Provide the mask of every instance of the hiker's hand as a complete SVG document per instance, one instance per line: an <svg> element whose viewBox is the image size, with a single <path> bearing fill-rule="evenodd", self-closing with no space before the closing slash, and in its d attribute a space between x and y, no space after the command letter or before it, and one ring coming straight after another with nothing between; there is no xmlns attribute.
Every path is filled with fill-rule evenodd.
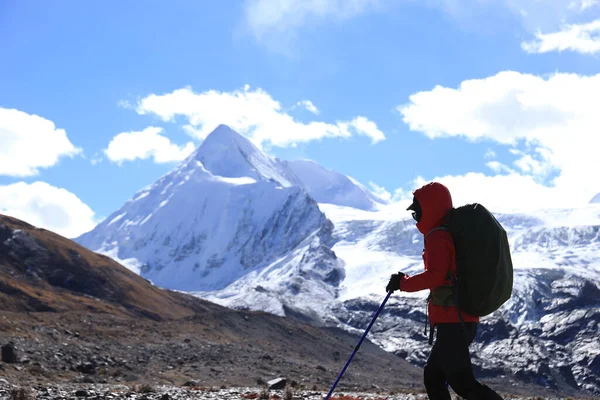
<svg viewBox="0 0 600 400"><path fill-rule="evenodd" d="M405 275L404 273L400 272L396 273L398 274L392 274L390 279L386 287L386 292L395 291L395 290L399 290L400 286L400 282Z"/></svg>

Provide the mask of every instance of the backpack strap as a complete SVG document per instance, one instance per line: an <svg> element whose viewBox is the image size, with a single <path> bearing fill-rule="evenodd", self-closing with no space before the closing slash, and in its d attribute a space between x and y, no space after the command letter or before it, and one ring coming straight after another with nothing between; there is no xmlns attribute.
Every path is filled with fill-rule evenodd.
<svg viewBox="0 0 600 400"><path fill-rule="evenodd" d="M436 227L432 229L425 235L424 240L426 240L429 235L436 231L440 231L441 230L445 231L449 231L449 229L447 225L442 225L438 227Z"/></svg>
<svg viewBox="0 0 600 400"><path fill-rule="evenodd" d="M441 225L430 230L424 237L424 242L433 232L442 230L445 231L449 231L448 225ZM430 329L428 342L429 346L433 344L434 335L434 331L435 327ZM427 311L426 313L425 336L427 336L427 325L429 325L429 317ZM428 297L426 301L428 302L433 300L433 290ZM454 304L449 304L450 299L446 299L444 306L446 307ZM449 280L453 276L449 270L446 278Z"/></svg>

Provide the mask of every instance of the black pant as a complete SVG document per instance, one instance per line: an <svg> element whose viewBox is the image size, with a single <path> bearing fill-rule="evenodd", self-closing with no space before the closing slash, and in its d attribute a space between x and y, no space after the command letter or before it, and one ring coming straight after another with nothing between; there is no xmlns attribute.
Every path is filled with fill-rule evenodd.
<svg viewBox="0 0 600 400"><path fill-rule="evenodd" d="M476 380L473 374L471 361L468 347L472 343L477 331L477 323L464 323L466 333L460 323L445 323L436 325L437 332L436 339L429 357L424 369L424 382L428 396L430 400L451 400L448 385L462 398L470 400L503 400L496 392Z"/></svg>

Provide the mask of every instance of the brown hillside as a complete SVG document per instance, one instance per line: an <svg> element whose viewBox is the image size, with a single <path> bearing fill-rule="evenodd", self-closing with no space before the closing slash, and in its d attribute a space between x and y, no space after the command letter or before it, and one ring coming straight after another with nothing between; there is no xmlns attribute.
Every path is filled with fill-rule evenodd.
<svg viewBox="0 0 600 400"><path fill-rule="evenodd" d="M184 317L217 306L173 292L158 288L108 257L90 251L70 240L47 230L37 228L17 219L0 215L0 310L13 311L42 311L91 310L118 314L141 315L158 320Z"/></svg>

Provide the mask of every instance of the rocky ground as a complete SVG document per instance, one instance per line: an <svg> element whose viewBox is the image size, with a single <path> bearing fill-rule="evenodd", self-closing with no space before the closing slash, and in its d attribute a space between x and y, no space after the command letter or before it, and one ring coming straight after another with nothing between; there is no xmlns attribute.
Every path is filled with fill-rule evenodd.
<svg viewBox="0 0 600 400"><path fill-rule="evenodd" d="M111 315L76 313L38 313L24 314L0 313L0 344L12 343L18 352L18 363L0 362L0 375L12 383L44 383L48 382L134 384L146 383L153 385L163 384L181 386L192 380L201 386L242 385L252 386L281 376L303 388L324 387L332 383L356 343L356 338L343 332L326 336L325 332L296 324L276 325L271 315L253 314L248 318L265 318L264 323L253 322L253 328L247 328L237 323L230 326L231 318L245 318L239 314L223 315L218 319L198 321L193 319L162 322L143 320L120 319ZM420 385L420 371L398 358L365 341L340 387L361 389L373 386L394 390Z"/></svg>
<svg viewBox="0 0 600 400"><path fill-rule="evenodd" d="M7 384L5 380L0 379L0 398L12 400L59 400L74 399L97 400L185 400L189 399L206 400L239 400L248 399L281 400L323 400L328 391L302 390L288 386L284 389L268 389L264 387L197 387L191 386L185 387L138 385L48 385L39 385L31 387L18 387ZM351 392L345 391L335 392L330 399L335 400L426 400L427 396L423 393L385 392L380 390L369 392ZM565 399L558 397L518 397L507 395L504 400L554 400Z"/></svg>
<svg viewBox="0 0 600 400"><path fill-rule="evenodd" d="M94 313L16 313L2 312L0 316L0 345L16 349L17 360L0 362L0 377L5 380L4 395L10 387L38 388L38 398L75 398L74 392L92 387L87 397L102 398L115 387L124 392L137 392L134 388L175 387L173 397L203 392L192 388L215 388L239 386L264 387L273 379L285 378L289 386L299 391L328 391L358 339L342 331L330 333L263 313L222 313L218 319L206 316L201 320L194 318L159 322L141 319L122 318ZM339 385L340 390L398 391L402 390L421 391L421 371L366 341ZM246 327L238 321L233 324L232 319L257 319ZM156 394L147 393L147 399L161 398ZM286 325L277 325L282 320Z"/></svg>
<svg viewBox="0 0 600 400"><path fill-rule="evenodd" d="M266 322L263 331L236 332L246 339L241 341L228 327L228 316L223 316L219 329L192 319L159 323L146 320L121 319L111 315L76 313L0 313L0 344L9 343L16 349L17 362L0 362L0 400L85 399L171 400L180 399L266 399L270 400L323 399L352 350L356 337L339 336L348 354L327 354L330 344L324 337L315 339L310 343L303 343L305 335L294 335L294 324L288 326L289 341L271 342L272 329L279 330L283 328ZM416 375L397 362L399 358L382 351L372 344L365 342L341 381L332 400L389 400L426 399L420 381L421 370ZM541 397L511 396L503 392L506 399L541 399ZM279 378L286 379L278 385L273 383ZM561 397L543 396L548 400ZM292 348L301 348L300 353Z"/></svg>
<svg viewBox="0 0 600 400"><path fill-rule="evenodd" d="M327 393L318 391L304 390L297 390L293 388L279 389L271 389L252 387L217 388L207 387L187 387L157 386L142 385L138 386L114 385L94 385L78 386L68 385L58 386L12 387L0 380L0 398L5 399L20 395L38 400L49 399L55 400L70 399L94 399L163 400L205 399L218 400L260 399L275 400L290 400L294 399L315 400L322 400ZM425 394L404 394L382 393L340 392L333 395L331 400L381 400L386 399L391 400L426 399Z"/></svg>

